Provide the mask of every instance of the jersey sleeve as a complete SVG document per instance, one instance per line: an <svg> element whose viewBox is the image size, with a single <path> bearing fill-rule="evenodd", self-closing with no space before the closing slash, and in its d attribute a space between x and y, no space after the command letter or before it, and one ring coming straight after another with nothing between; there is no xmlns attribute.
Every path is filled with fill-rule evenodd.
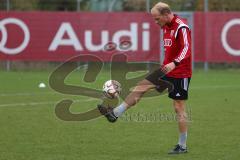
<svg viewBox="0 0 240 160"><path fill-rule="evenodd" d="M190 30L188 28L184 27L183 27L179 29L177 35L177 40L179 44L180 42L180 48L181 48L179 53L178 53L176 58L173 60L176 62L181 63L182 60L189 57L191 55L190 52L191 48L190 43L191 45Z"/></svg>

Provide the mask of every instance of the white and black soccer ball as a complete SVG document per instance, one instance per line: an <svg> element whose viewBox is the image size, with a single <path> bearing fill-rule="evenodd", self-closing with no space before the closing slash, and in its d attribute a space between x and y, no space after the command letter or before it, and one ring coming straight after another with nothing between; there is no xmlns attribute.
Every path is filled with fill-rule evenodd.
<svg viewBox="0 0 240 160"><path fill-rule="evenodd" d="M103 92L106 97L111 99L116 98L120 95L122 88L121 90L121 85L118 81L114 80L109 80L105 82L103 86Z"/></svg>

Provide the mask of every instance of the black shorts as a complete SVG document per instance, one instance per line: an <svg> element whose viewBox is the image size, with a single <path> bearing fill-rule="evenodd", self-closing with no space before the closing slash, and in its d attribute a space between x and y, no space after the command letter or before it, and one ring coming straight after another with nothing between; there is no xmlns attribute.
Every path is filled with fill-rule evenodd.
<svg viewBox="0 0 240 160"><path fill-rule="evenodd" d="M187 100L188 98L188 91L191 78L190 77L186 78L178 78L168 77L159 69L150 74L144 79L146 79L155 85L156 85L156 90L160 92L164 91L167 87L169 92L168 97L175 100Z"/></svg>

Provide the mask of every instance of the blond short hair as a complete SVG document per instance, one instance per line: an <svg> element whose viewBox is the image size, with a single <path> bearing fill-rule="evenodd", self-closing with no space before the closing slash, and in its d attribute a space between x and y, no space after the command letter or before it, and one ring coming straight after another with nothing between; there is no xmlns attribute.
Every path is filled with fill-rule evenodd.
<svg viewBox="0 0 240 160"><path fill-rule="evenodd" d="M162 15L168 13L166 14L171 14L172 13L170 8L168 4L161 2L157 3L151 10L151 13L156 13Z"/></svg>

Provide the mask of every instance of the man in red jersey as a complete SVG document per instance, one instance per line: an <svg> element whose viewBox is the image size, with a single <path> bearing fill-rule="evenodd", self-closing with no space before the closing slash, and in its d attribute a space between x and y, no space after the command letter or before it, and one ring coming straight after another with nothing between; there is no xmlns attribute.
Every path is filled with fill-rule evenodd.
<svg viewBox="0 0 240 160"><path fill-rule="evenodd" d="M160 25L163 30L164 36L164 42L165 58L163 63L163 67L155 71L149 75L136 86L133 91L126 98L123 103L114 109L105 107L102 105L98 105L98 108L103 115L111 122L115 122L119 116L120 116L128 109L136 104L140 100L144 93L151 89L155 88L160 91L163 83L161 82L165 81L170 82L175 88L168 94L169 98L173 99L173 105L178 119L179 133L179 137L178 144L168 153L171 154L187 153L187 148L186 144L187 136L187 116L185 110L185 102L188 98L188 89L190 81L192 75L191 64L191 32L187 24L180 18L176 15L172 13L169 6L165 3L159 2L151 9L151 13L154 20L155 20L156 24ZM162 74L164 71L165 75Z"/></svg>

